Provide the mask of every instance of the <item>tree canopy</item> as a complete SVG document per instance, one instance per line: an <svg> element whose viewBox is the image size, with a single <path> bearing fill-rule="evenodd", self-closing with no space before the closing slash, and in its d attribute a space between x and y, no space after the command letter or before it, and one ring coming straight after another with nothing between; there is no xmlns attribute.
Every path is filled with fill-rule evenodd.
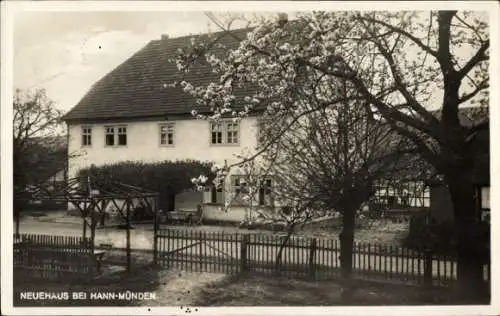
<svg viewBox="0 0 500 316"><path fill-rule="evenodd" d="M474 167L474 154L471 149L478 131L488 126L488 119L465 125L460 116L460 107L474 105L477 112L487 112L489 81L489 46L488 15L483 12L457 11L375 11L299 12L294 19L289 21L281 15L277 18L260 19L242 39L225 24L217 21L224 34L231 34L239 44L236 49L213 51L216 36L208 43L194 41L191 50L180 51L176 62L180 71L189 72L199 59L210 64L220 78L206 85L184 82L179 83L200 103L212 109L212 115L198 117L216 121L225 115L240 118L249 115L257 106L265 108L264 116L279 124L279 131L252 155L235 164L242 164L261 155L274 144L280 142L287 131L303 117L342 104L349 106L351 101L357 101L405 139L413 144L413 153L420 156L442 176L450 191L455 214L455 232L459 237L458 247L459 277L464 290L481 279L481 264L477 260L475 243L478 219L475 207L472 174ZM354 93L339 95L330 89L342 80ZM306 111L302 105L303 100L310 100L314 107ZM279 121L283 117L292 118L285 121ZM241 91L247 91L243 97Z"/></svg>

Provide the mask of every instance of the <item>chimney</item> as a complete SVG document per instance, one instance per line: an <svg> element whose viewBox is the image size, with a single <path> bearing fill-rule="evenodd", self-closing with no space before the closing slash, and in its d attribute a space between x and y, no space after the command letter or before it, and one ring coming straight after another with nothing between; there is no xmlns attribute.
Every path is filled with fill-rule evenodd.
<svg viewBox="0 0 500 316"><path fill-rule="evenodd" d="M169 35L167 34L162 34L161 36L161 40L164 40L169 39Z"/></svg>

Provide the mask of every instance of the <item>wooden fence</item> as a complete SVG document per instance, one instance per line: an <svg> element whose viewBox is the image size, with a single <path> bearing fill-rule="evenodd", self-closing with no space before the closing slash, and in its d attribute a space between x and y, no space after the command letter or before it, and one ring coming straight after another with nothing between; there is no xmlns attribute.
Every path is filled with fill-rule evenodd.
<svg viewBox="0 0 500 316"><path fill-rule="evenodd" d="M253 234L231 234L220 232L206 232L164 229L157 232L156 241L155 262L165 266L186 270L228 273L232 274L251 271L292 276L303 276L315 279L336 278L340 273L340 244L338 240L319 238L291 237L287 242L285 236ZM457 276L457 267L456 260L449 256L438 256L405 248L367 243L355 243L353 257L353 273L355 277L368 280L376 280L417 285L438 286L449 285L455 281ZM484 265L484 281L490 281L489 265Z"/></svg>
<svg viewBox="0 0 500 316"><path fill-rule="evenodd" d="M86 278L96 272L96 267L94 254L90 243L90 239L77 237L42 235L23 234L19 236L14 236L14 245L13 249L14 257L14 272L16 276L32 278L53 279L61 279Z"/></svg>
<svg viewBox="0 0 500 316"><path fill-rule="evenodd" d="M127 248L123 247L115 247L110 244L100 244L95 246L95 250L100 250L105 251L105 256L103 257L102 264L112 266L118 266L127 267ZM130 248L130 257L131 267L139 269L146 265L151 264L153 261L154 253L153 249L138 249Z"/></svg>

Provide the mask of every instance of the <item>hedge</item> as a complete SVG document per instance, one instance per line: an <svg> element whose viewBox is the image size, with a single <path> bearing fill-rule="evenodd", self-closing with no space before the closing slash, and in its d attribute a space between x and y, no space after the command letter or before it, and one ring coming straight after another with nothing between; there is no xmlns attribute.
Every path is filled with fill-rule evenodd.
<svg viewBox="0 0 500 316"><path fill-rule="evenodd" d="M169 211L175 209L175 195L181 192L195 188L190 180L203 174L211 181L214 176L211 171L212 163L193 160L183 160L181 161L165 161L153 163L149 163L129 161L92 167L80 170L78 174L79 177L103 177L112 179L127 184L151 190L159 193L159 208L165 211Z"/></svg>

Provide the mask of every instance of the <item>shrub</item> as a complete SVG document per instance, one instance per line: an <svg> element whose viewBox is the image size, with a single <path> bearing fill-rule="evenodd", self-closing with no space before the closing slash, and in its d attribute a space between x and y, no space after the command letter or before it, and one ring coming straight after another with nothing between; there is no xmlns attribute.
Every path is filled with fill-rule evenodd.
<svg viewBox="0 0 500 316"><path fill-rule="evenodd" d="M410 222L408 236L403 241L403 245L406 247L419 250L427 249L438 255L456 255L455 251L457 244L457 236L454 230L454 222L440 222L433 219L429 212L422 212L411 217ZM479 256L485 256L484 259L489 258L489 245L490 227L488 223L481 223L477 230L478 237L477 240L478 244L476 249Z"/></svg>
<svg viewBox="0 0 500 316"><path fill-rule="evenodd" d="M429 212L423 212L413 215L410 220L408 234L403 241L403 245L409 248L421 250L428 249L435 253L444 254L450 254L450 251L456 247L456 236L454 236L452 223L446 222L437 222L431 217Z"/></svg>

